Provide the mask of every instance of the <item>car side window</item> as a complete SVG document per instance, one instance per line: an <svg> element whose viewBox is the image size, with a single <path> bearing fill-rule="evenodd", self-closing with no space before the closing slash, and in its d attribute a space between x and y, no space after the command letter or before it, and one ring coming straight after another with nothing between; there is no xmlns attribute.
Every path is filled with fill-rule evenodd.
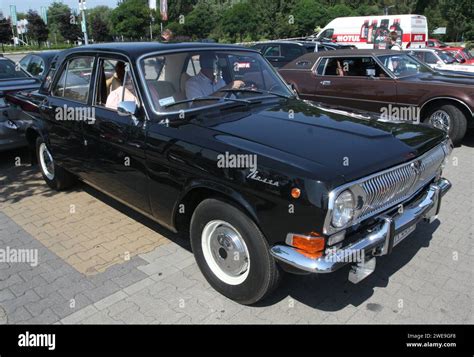
<svg viewBox="0 0 474 357"><path fill-rule="evenodd" d="M424 52L418 51L416 52L414 52L414 54L419 60L423 62L425 61L424 56Z"/></svg>
<svg viewBox="0 0 474 357"><path fill-rule="evenodd" d="M83 103L87 103L89 91L89 87L91 79L94 62L94 57L90 56L86 56L82 57L77 57L70 60L68 62L64 68L58 81L55 86L53 93L54 96L62 97Z"/></svg>
<svg viewBox="0 0 474 357"><path fill-rule="evenodd" d="M102 58L99 60L98 71L98 78L96 92L95 105L112 110L117 110L118 104L123 101L135 101L138 105L138 98L136 89L128 62L112 59L106 59ZM155 74L155 76L160 74Z"/></svg>
<svg viewBox="0 0 474 357"><path fill-rule="evenodd" d="M270 46L265 50L264 55L264 56L269 57L281 57L281 49L280 45L273 45L275 46Z"/></svg>
<svg viewBox="0 0 474 357"><path fill-rule="evenodd" d="M317 75L324 75L324 73L328 59L329 58L322 58L317 67L316 72Z"/></svg>
<svg viewBox="0 0 474 357"><path fill-rule="evenodd" d="M292 45L286 45L288 46L283 46L283 56L289 59L290 60L295 59L305 54L305 52L302 46Z"/></svg>
<svg viewBox="0 0 474 357"><path fill-rule="evenodd" d="M432 53L430 52L426 52L425 62L429 64L437 64L438 60L436 56Z"/></svg>
<svg viewBox="0 0 474 357"><path fill-rule="evenodd" d="M32 57L31 55L28 55L24 57L19 61L20 66L25 70L27 70L27 68L28 64Z"/></svg>
<svg viewBox="0 0 474 357"><path fill-rule="evenodd" d="M336 76L365 77L388 77L385 72L375 60L371 57L340 57L338 58L329 58L326 68L325 75L330 76Z"/></svg>

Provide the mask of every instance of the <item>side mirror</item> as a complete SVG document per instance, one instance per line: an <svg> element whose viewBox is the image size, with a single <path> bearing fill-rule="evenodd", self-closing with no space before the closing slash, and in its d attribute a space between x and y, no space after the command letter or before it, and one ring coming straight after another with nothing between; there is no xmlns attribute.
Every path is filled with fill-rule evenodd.
<svg viewBox="0 0 474 357"><path fill-rule="evenodd" d="M137 105L135 101L121 101L123 102L119 102L117 107L117 111L120 116L135 116L137 113L137 109L138 109Z"/></svg>
<svg viewBox="0 0 474 357"><path fill-rule="evenodd" d="M459 63L465 63L466 61L466 59L465 58L461 58L459 61Z"/></svg>

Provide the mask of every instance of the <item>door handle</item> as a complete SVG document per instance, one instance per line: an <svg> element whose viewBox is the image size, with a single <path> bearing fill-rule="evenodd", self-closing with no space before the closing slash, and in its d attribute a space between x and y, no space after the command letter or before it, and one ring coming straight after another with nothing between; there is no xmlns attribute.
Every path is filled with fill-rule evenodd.
<svg viewBox="0 0 474 357"><path fill-rule="evenodd" d="M325 80L323 81L321 81L320 84L323 84L321 85L326 86L331 85L331 81Z"/></svg>

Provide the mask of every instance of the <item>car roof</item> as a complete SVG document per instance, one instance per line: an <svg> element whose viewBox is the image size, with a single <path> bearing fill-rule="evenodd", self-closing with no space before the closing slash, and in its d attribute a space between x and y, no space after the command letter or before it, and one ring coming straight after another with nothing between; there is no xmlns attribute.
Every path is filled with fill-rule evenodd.
<svg viewBox="0 0 474 357"><path fill-rule="evenodd" d="M313 64L317 61L319 57L336 57L340 56L342 57L367 56L392 55L401 54L405 54L404 52L392 50L386 50L360 49L362 50L354 49L340 49L331 51L312 52L308 53L294 60L281 69L307 69L311 68ZM312 62L307 65L303 67L295 65L297 62L301 62L304 61Z"/></svg>
<svg viewBox="0 0 474 357"><path fill-rule="evenodd" d="M107 43L82 46L63 51L60 56L66 56L72 53L87 52L93 52L100 51L117 53L129 56L133 59L136 59L141 56L150 53L162 51L186 50L195 51L207 49L216 49L241 50L254 51L254 50L241 46L225 44L194 42L170 43L148 42L121 42L119 43Z"/></svg>
<svg viewBox="0 0 474 357"><path fill-rule="evenodd" d="M258 45L270 45L287 44L294 44L302 46L305 45L299 41L283 40L276 40L274 41L269 41L261 42L254 44L255 46Z"/></svg>

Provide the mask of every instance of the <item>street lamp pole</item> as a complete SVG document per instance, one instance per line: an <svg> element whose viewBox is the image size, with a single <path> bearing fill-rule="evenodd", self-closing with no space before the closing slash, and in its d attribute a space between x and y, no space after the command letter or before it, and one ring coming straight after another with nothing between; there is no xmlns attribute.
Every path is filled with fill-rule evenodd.
<svg viewBox="0 0 474 357"><path fill-rule="evenodd" d="M87 31L86 18L85 14L86 4L85 0L79 0L79 7L81 12L82 18L81 28L84 36L84 41L85 45L88 45L88 38Z"/></svg>

